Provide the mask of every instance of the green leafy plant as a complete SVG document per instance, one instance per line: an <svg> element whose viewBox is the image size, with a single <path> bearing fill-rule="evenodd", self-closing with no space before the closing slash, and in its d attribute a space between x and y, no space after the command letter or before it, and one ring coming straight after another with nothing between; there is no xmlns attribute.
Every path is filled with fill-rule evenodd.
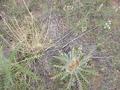
<svg viewBox="0 0 120 90"><path fill-rule="evenodd" d="M82 84L85 84L86 82L86 84L90 82L87 79L88 76L92 74L95 75L95 69L94 71L88 63L91 59L93 50L90 51L88 55L85 55L80 48L73 48L68 54L64 53L60 53L60 55L59 56L55 56L55 59L59 59L58 60L54 62L53 66L57 69L57 74L51 78L54 79L59 78L57 79L68 81L67 89L71 89L69 88L74 87L76 81L77 81L79 88L83 89L81 88L85 85Z"/></svg>
<svg viewBox="0 0 120 90"><path fill-rule="evenodd" d="M38 78L35 73L33 73L27 65L28 61L27 63L20 63L16 61L16 53L15 51L10 54L8 58L4 56L2 46L0 49L0 90L25 90L31 87L30 83L31 79L33 81L38 79Z"/></svg>

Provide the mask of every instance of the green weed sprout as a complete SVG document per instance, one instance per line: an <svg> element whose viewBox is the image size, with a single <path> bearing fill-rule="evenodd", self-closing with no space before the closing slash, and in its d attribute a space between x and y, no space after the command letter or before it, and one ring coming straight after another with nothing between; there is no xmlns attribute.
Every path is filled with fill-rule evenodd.
<svg viewBox="0 0 120 90"><path fill-rule="evenodd" d="M7 57L4 56L2 47L0 47L0 90L28 90L26 89L30 88L30 83L31 85L30 81L37 80L38 77L33 73L27 65L24 64L26 63L20 63L16 61L16 51L11 52L11 54Z"/></svg>
<svg viewBox="0 0 120 90"><path fill-rule="evenodd" d="M75 86L75 82L79 83L78 84L78 88L79 86L80 90L84 88L84 85L82 84L86 84L86 86L89 82L87 78L90 75L95 75L95 69L94 71L88 63L91 59L93 50L90 51L88 55L85 55L80 48L73 48L68 54L64 53L60 53L60 55L59 56L55 56L55 59L59 59L55 62L54 62L53 66L56 68L58 73L54 76L53 75L52 79L56 79L57 78L61 80L65 80L68 81L67 89L72 89L70 88Z"/></svg>

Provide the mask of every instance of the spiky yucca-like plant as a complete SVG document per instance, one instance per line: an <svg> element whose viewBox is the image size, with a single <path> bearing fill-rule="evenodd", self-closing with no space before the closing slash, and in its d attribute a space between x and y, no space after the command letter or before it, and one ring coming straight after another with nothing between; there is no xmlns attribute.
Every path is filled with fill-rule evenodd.
<svg viewBox="0 0 120 90"><path fill-rule="evenodd" d="M68 81L67 89L72 89L70 88L75 86L75 83L76 81L80 89L81 90L84 85L83 86L83 81L85 85L85 81L86 83L86 84L90 82L87 80L87 76L91 74L95 74L95 71L89 67L91 66L88 65L88 63L91 59L93 50L90 51L88 55L85 55L80 48L73 48L68 54L64 53L60 53L60 55L59 56L55 56L56 60L57 59L59 60L53 63L55 64L53 65L57 70L58 73L54 76L51 78L54 79L59 78L60 80L64 80Z"/></svg>

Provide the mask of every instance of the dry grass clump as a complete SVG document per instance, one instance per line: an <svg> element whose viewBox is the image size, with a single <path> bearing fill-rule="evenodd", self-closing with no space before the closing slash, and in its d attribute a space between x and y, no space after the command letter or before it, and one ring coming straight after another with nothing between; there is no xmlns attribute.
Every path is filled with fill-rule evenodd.
<svg viewBox="0 0 120 90"><path fill-rule="evenodd" d="M47 35L47 31L46 30L45 31L43 27L41 30L40 26L37 25L37 23L34 18L32 18L29 16L25 16L24 19L19 21L15 18L14 18L9 21L8 21L4 19L3 20L4 24L8 27L8 30L5 31L8 35L9 36L12 38L12 43L11 48L15 48L18 47L20 51L24 52L25 53L37 53L42 51L47 48L47 47L51 45L51 41Z"/></svg>
<svg viewBox="0 0 120 90"><path fill-rule="evenodd" d="M43 24L42 26L41 23L38 22L29 10L29 9L25 1L23 0L22 1L22 2L24 6L27 11L28 14L22 15L22 18L16 18L16 16L12 17L11 15L10 19L8 18L4 18L2 17L4 23L7 27L6 31L5 29L4 31L6 35L10 37L9 39L11 40L10 44L9 44L12 49L17 48L20 52L24 53L35 54L41 52L45 51L43 50L45 49L49 46L50 46L52 42L48 35L47 29L46 31Z"/></svg>

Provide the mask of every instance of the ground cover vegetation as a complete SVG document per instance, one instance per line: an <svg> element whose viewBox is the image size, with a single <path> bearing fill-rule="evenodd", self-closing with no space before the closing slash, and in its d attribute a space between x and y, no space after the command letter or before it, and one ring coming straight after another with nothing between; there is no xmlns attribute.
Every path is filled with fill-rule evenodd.
<svg viewBox="0 0 120 90"><path fill-rule="evenodd" d="M0 90L119 90L120 86L120 32L119 28L120 24L120 0L0 0L0 62Z"/></svg>

